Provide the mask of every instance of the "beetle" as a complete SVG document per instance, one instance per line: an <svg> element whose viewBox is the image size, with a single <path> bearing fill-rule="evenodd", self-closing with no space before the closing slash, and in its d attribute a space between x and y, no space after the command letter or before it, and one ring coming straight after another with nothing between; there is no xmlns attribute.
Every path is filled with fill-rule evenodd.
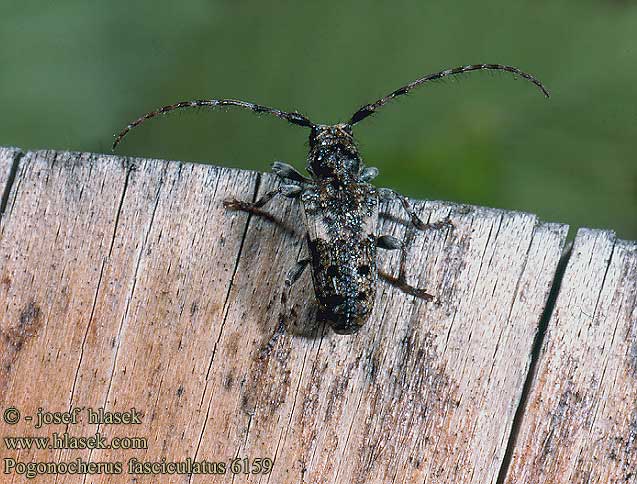
<svg viewBox="0 0 637 484"><path fill-rule="evenodd" d="M129 124L117 135L113 144L113 150L129 131L149 119L179 109L195 107L220 107L233 106L249 109L256 113L270 114L285 120L292 124L310 129L307 162L308 179L289 164L278 161L272 164L272 170L283 183L253 203L231 199L224 202L227 209L256 212L278 195L301 200L309 257L298 261L288 272L285 283L289 288L301 276L307 266L311 264L314 289L319 308L317 318L319 322L327 322L337 334L351 334L357 332L369 318L374 305L377 283L379 275L405 292L427 301L434 299L430 293L405 283L405 244L393 236L376 234L379 200L399 200L414 227L420 230L450 225L450 220L427 225L418 217L407 198L391 189L374 187L370 182L378 175L378 169L363 164L352 130L354 125L373 114L390 101L427 82L472 71L485 70L506 71L530 81L548 98L550 93L539 80L515 67L501 64L474 64L441 71L420 78L357 110L347 122L331 125L315 124L307 117L297 112L287 112L249 102L231 99L194 100L175 103L148 113ZM399 276L395 277L379 272L376 263L376 249L402 250Z"/></svg>

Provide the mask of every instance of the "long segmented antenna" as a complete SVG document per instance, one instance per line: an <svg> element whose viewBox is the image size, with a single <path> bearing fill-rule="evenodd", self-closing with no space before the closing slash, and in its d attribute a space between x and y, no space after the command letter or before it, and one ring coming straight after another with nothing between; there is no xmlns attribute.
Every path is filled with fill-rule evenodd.
<svg viewBox="0 0 637 484"><path fill-rule="evenodd" d="M196 100L179 102L171 105L165 106L150 112L137 119L126 126L120 133L116 135L112 148L114 150L121 141L128 133L132 129L140 125L151 118L168 113L174 110L181 109L199 107L209 107L213 108L227 106L236 106L249 109L256 113L266 113L274 115L287 121L293 124L305 127L313 127L314 125L308 118L301 114L295 112L291 113L282 111L272 108L244 101L229 99L213 99L209 100Z"/></svg>
<svg viewBox="0 0 637 484"><path fill-rule="evenodd" d="M390 101L397 97L408 93L413 89L420 85L430 81L441 79L445 77L477 70L497 70L510 72L519 76L535 84L542 92L547 97L549 97L549 92L541 82L533 76L515 67L497 64L475 64L446 70L431 74L416 80L396 90L373 103L361 107L352 117L349 124L352 125L373 114L381 107Z"/></svg>

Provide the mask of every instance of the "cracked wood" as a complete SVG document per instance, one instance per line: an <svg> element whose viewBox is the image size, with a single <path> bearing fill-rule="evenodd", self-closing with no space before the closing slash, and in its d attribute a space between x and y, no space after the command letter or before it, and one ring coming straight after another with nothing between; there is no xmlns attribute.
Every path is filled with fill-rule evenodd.
<svg viewBox="0 0 637 484"><path fill-rule="evenodd" d="M15 167L22 154L20 150L16 148L12 148L0 147L0 214L3 212L6 204L7 203Z"/></svg>
<svg viewBox="0 0 637 484"><path fill-rule="evenodd" d="M578 232L545 338L523 421L514 451L506 483L534 482L539 484L560 482L595 483L637 483L637 243L618 240L608 231L583 229Z"/></svg>
<svg viewBox="0 0 637 484"><path fill-rule="evenodd" d="M534 215L438 202L416 203L420 215L433 223L450 215L456 229L419 233L410 248L408 280L440 297L441 304L424 303L384 285L379 288L377 305L368 325L353 337L337 335L314 324L313 294L308 273L293 287L285 326L280 326L281 292L286 270L305 254L298 206L284 199L271 204L272 215L296 230L297 234L251 214L225 212L221 202L232 195L250 201L275 186L272 176L208 166L75 153L27 152L20 160L0 229L0 327L1 331L0 405L14 405L27 415L41 407L58 412L78 406L104 407L108 410L138 409L144 414L143 425L131 427L80 425L35 430L21 423L11 427L0 424L3 435L50 435L54 431L86 435L96 432L149 438L149 450L68 450L20 451L19 460L70 461L77 457L92 461L161 460L228 460L236 456L275 458L272 476L241 476L241 481L313 482L496 482L531 361L532 346L548 296L566 234L564 225L540 223ZM388 206L380 232L405 237L398 204ZM398 270L398 254L382 253L378 263L389 273ZM86 482L122 482L122 476L92 475ZM209 482L205 476L173 476L170 482ZM58 483L85 482L84 476L59 475ZM214 482L232 482L230 474L214 477ZM157 477L137 476L137 482L157 482ZM10 153L3 150L1 167Z"/></svg>

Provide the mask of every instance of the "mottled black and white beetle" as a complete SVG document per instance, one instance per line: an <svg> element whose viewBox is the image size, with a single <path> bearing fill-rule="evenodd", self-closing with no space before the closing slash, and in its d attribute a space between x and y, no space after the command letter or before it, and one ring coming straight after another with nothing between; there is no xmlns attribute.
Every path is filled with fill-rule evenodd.
<svg viewBox="0 0 637 484"><path fill-rule="evenodd" d="M310 257L299 261L288 273L285 284L290 287L301 275L308 264L312 263L312 276L316 297L319 304L318 319L328 323L337 334L354 334L368 319L373 308L379 273L376 264L376 247L391 250L401 249L403 253L398 278L380 273L386 280L406 292L422 299L431 300L432 296L425 291L408 285L405 281L405 251L401 241L392 236L376 234L379 200L399 200L416 228L421 230L450 223L424 224L416 214L405 197L390 189L377 189L369 183L378 173L377 169L363 164L352 133L352 126L374 113L381 107L396 97L406 94L419 85L449 76L477 70L507 71L532 82L548 97L549 93L538 79L514 67L497 64L477 64L441 71L418 79L359 109L348 122L334 125L322 125L313 123L305 116L296 112L287 112L243 101L228 99L198 100L181 102L157 109L132 122L116 136L113 149L131 129L154 117L180 108L238 106L255 112L272 114L298 126L310 128L307 170L312 178L305 177L288 164L277 162L272 164L273 172L284 182L277 188L267 193L254 203L232 199L225 202L227 209L257 211L277 195L301 199Z"/></svg>

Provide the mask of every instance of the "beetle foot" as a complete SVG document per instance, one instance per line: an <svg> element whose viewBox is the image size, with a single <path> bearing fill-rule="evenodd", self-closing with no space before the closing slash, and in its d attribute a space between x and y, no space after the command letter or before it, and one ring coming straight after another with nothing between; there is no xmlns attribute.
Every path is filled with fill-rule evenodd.
<svg viewBox="0 0 637 484"><path fill-rule="evenodd" d="M395 277L381 271L379 271L379 276L383 279L388 283L393 286L408 294L428 302L432 301L436 298L424 289L419 288L412 286L405 281L403 277Z"/></svg>
<svg viewBox="0 0 637 484"><path fill-rule="evenodd" d="M446 217L445 219L435 222L425 223L417 217L414 219L412 219L412 222L416 228L423 231L428 230L440 230L445 228L449 228L450 230L454 230L455 226L449 217Z"/></svg>
<svg viewBox="0 0 637 484"><path fill-rule="evenodd" d="M239 200L235 198L230 198L223 201L223 204L226 209L232 210L245 211L249 211L253 208L251 203Z"/></svg>

